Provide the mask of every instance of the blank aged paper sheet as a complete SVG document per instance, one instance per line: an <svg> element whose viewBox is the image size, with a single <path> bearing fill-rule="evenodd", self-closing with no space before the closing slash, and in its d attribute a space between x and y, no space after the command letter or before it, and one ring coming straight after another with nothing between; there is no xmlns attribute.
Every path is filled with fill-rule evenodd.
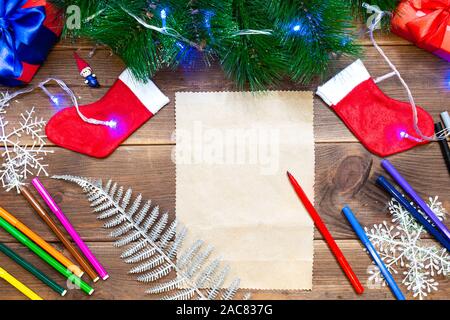
<svg viewBox="0 0 450 320"><path fill-rule="evenodd" d="M241 278L241 288L312 290L313 244L313 223L291 186L286 175L287 169L295 176L312 201L314 197L314 167L313 92L273 91L255 94L244 92L176 93L176 136L177 144L174 156L176 163L176 217L189 229L189 239L200 238L214 247L213 255L222 258L231 268L233 275Z"/></svg>

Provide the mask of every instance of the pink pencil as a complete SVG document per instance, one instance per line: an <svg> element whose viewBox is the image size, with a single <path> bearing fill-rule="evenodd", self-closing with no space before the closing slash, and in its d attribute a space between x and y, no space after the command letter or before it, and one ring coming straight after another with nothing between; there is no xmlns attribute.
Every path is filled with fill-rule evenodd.
<svg viewBox="0 0 450 320"><path fill-rule="evenodd" d="M48 206L55 215L72 238L90 263L102 279L105 280L109 278L108 274L94 255L78 234L70 222L56 203L49 193L42 184L38 178L35 178L32 180L32 184L44 200Z"/></svg>

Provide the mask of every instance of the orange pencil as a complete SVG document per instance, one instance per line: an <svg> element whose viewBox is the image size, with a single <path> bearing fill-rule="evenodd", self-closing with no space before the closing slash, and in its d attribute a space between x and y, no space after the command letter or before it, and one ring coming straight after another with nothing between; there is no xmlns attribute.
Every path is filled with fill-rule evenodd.
<svg viewBox="0 0 450 320"><path fill-rule="evenodd" d="M5 220L23 233L27 236L49 254L66 267L77 276L81 278L84 273L81 269L52 246L38 235L31 230L25 225L7 211L0 207L0 216Z"/></svg>

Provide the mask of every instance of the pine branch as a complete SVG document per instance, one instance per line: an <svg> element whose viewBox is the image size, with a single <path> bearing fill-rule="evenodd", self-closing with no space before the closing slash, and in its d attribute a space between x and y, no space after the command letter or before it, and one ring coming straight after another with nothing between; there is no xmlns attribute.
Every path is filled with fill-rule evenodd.
<svg viewBox="0 0 450 320"><path fill-rule="evenodd" d="M53 178L74 183L80 186L86 195L99 219L106 220L104 228L114 228L110 235L119 239L114 243L118 247L128 246L123 252L121 257L128 264L133 265L128 273L136 275L138 281L147 283L156 281L167 277L175 270L176 278L170 278L156 284L145 292L152 294L167 294L162 298L173 300L198 298L199 299L211 299L215 297L228 272L228 267L220 268L220 262L217 258L208 264L208 259L212 252L212 247L203 248L203 241L197 240L176 259L177 253L185 238L187 230L183 228L176 234L177 220L168 225L168 213L160 214L158 205L151 207L151 201L142 204L142 196L138 195L130 206L132 192L129 188L124 194L124 188L109 180L104 187L101 181L67 175L65 176L54 176ZM235 295L240 281L236 279L224 294L223 298L232 299ZM213 292L205 293L201 289L210 285ZM175 235L174 241L170 242Z"/></svg>
<svg viewBox="0 0 450 320"><path fill-rule="evenodd" d="M144 81L149 79L159 70L166 67L174 68L200 56L207 62L217 57L227 76L235 81L238 88L249 88L253 90L265 90L287 76L297 82L308 83L317 76L324 74L334 57L342 55L357 55L360 49L354 43L354 35L352 31L355 25L352 7L361 5L359 1L335 0L331 1L313 0L167 0L163 2L142 0L53 0L60 6L78 5L82 14L82 24L80 29L66 30L64 35L74 37L86 37L110 47L114 53L121 57L137 78ZM154 31L158 28L166 28L172 32ZM164 20L162 14L163 9L167 16ZM293 30L299 24L299 29Z"/></svg>
<svg viewBox="0 0 450 320"><path fill-rule="evenodd" d="M354 42L354 18L348 0L342 0L327 1L317 0L305 1L301 0L270 0L268 8L271 16L275 21L278 37L282 38L282 44L289 62L289 74L293 80L308 84L316 76L324 75L328 69L333 56L347 55L355 56L360 53L360 49Z"/></svg>

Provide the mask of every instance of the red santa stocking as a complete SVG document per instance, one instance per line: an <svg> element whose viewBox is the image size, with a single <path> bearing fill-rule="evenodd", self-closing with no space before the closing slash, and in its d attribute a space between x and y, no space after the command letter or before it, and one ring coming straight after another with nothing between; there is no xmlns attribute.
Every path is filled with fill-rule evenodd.
<svg viewBox="0 0 450 320"><path fill-rule="evenodd" d="M395 100L385 95L371 77L361 60L357 60L329 81L318 88L317 93L338 115L347 126L369 151L382 157L387 156L407 150L417 145L428 143L416 134L411 104ZM417 107L418 127L423 135L434 136L434 125L432 117L422 108Z"/></svg>
<svg viewBox="0 0 450 320"><path fill-rule="evenodd" d="M156 86L153 82L144 83L136 80L127 68L121 75L105 96L95 103L79 107L79 113L75 107L64 109L51 118L46 127L46 133L49 139L57 145L80 153L99 158L107 157L128 137L170 101ZM89 118L97 119L93 121L104 122L109 125L101 124L93 124L85 121Z"/></svg>

